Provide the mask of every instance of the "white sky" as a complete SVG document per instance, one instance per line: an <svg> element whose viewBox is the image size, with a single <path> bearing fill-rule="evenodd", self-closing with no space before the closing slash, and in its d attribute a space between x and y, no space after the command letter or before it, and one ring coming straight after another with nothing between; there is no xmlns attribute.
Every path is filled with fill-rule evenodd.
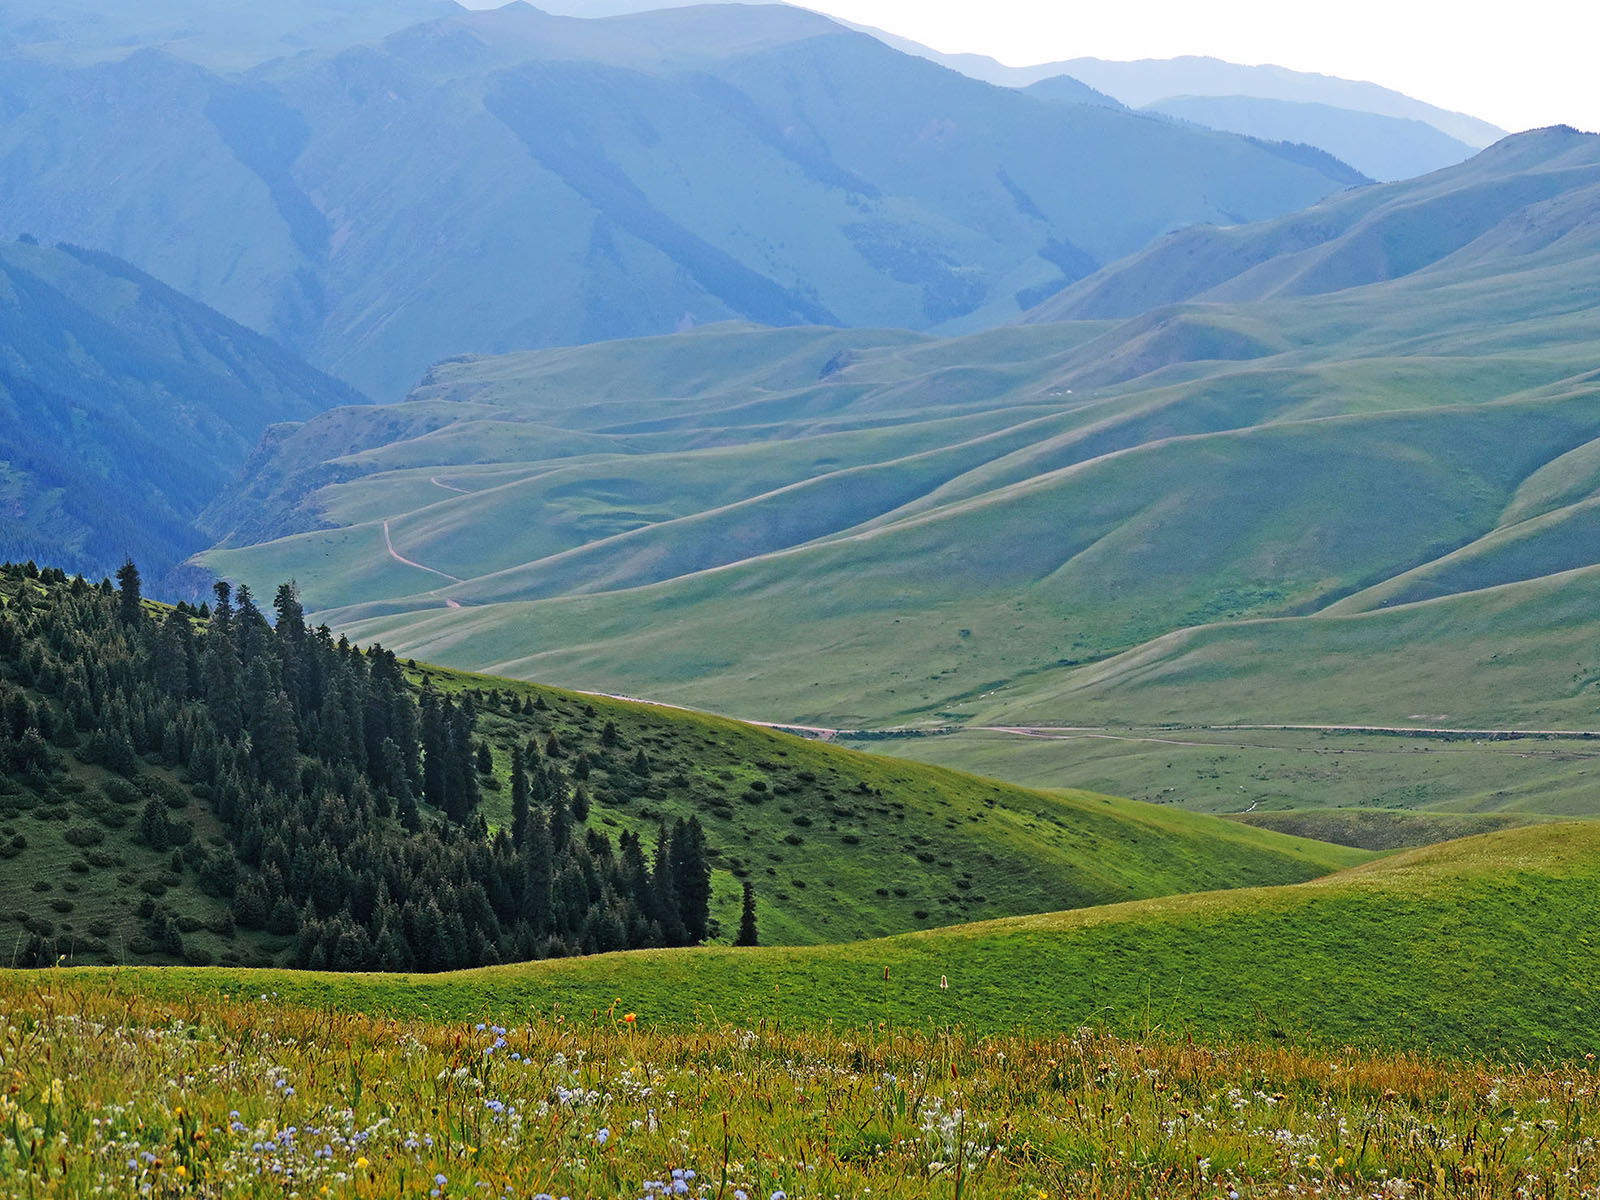
<svg viewBox="0 0 1600 1200"><path fill-rule="evenodd" d="M1466 0L1346 0L1313 6L1302 0L801 0L803 6L908 37L944 52L975 51L1018 66L1085 56L1113 59L1163 58L1195 53L1251 65L1268 63L1380 84L1441 107L1474 115L1513 131L1560 123L1600 132L1600 0L1522 0L1513 4ZM492 7L505 0L463 0L469 7Z"/></svg>
<svg viewBox="0 0 1600 1200"><path fill-rule="evenodd" d="M804 6L906 36L945 52L973 51L1015 66L1083 56L1112 59L1163 58L1195 53L1252 65L1265 63L1378 83L1438 106L1475 115L1513 131L1561 122L1600 131L1600 0L1524 0L1515 4L1462 0L1351 0L1313 5L1300 0L876 0L810 0Z"/></svg>

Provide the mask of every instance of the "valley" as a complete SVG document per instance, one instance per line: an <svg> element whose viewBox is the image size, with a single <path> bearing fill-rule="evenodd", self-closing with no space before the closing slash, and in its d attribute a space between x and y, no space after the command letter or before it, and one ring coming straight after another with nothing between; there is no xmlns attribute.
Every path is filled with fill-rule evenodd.
<svg viewBox="0 0 1600 1200"><path fill-rule="evenodd" d="M1600 1192L1594 902L1600 863L1600 136L1569 124L1499 127L1538 106L1600 112L1522 59L1567 63L1582 22L1531 9L1495 26L1493 55L1467 13L1428 26L1277 12L1247 47L1237 13L1109 9L1070 14L914 6L879 30L879 9L631 0L284 0L0 0L0 1200L378 1199L948 1200L1592 1197ZM1097 29L1131 21L1143 54L1196 17L1241 59L1114 57Z"/></svg>
<svg viewBox="0 0 1600 1200"><path fill-rule="evenodd" d="M440 364L403 405L331 413L288 434L242 494L210 516L223 542L200 560L215 571L257 582L294 573L311 604L336 626L431 659L769 721L831 729L971 730L953 737L909 739L895 751L1060 786L1090 757L1097 788L1154 796L1137 760L1053 743L995 749L988 727L1297 725L1585 730L1597 711L1588 520L1594 421L1591 236L1582 220L1600 179L1595 138L1555 129L1512 138L1459 169L1329 200L1313 215L1243 229L1180 234L1061 293L1025 325L948 340L898 333L717 327L671 337ZM1551 781L1544 757L1517 758L1493 788L1433 796L1430 806L1498 807ZM1472 211L1443 241L1402 243L1425 211ZM1393 785L1341 784L1337 804L1407 793L1411 765L1400 756ZM1196 766L1163 784L1189 796L1213 792ZM1249 798L1281 807L1293 772ZM1169 266L1178 257L1211 263L1186 283Z"/></svg>

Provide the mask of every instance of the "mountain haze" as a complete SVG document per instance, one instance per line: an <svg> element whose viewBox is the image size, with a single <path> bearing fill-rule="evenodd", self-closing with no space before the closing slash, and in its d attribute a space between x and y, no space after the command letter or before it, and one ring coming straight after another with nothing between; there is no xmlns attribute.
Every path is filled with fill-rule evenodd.
<svg viewBox="0 0 1600 1200"><path fill-rule="evenodd" d="M1053 104L970 80L801 10L776 6L706 6L598 20L558 17L515 3L497 11L460 11L344 47L312 48L241 73L181 57L182 45L146 37L125 57L0 55L0 228L109 250L375 395L393 399L445 355L587 342L725 320L959 329L997 325L1090 271L1196 221L1237 223L1291 211L1362 180L1334 159L1104 108Z"/></svg>
<svg viewBox="0 0 1600 1200"><path fill-rule="evenodd" d="M1268 99L1250 96L1176 96L1154 102L1142 109L1193 123L1273 141L1302 142L1320 147L1378 182L1407 179L1462 162L1473 155L1475 148L1420 120L1352 110L1319 103ZM1037 92L1052 82L1045 81L1030 90Z"/></svg>
<svg viewBox="0 0 1600 1200"><path fill-rule="evenodd" d="M304 419L328 407L361 402L359 394L312 369L271 343L110 256L68 247L53 249L21 243L0 243L0 557L58 563L97 577L113 572L130 553L158 576L207 543L194 524L202 509L231 480L269 424Z"/></svg>

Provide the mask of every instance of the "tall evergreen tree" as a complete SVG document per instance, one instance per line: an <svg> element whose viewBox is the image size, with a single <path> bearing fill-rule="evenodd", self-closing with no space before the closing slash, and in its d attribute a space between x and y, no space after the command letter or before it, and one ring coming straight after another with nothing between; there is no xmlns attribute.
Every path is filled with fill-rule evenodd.
<svg viewBox="0 0 1600 1200"><path fill-rule="evenodd" d="M679 916L686 939L691 945L706 941L709 931L711 888L711 869L704 831L696 816L686 820L680 819L675 823L671 837L671 854L674 884L677 890Z"/></svg>
<svg viewBox="0 0 1600 1200"><path fill-rule="evenodd" d="M116 573L118 588L118 617L125 626L136 627L142 623L142 583L138 569L130 558L126 560Z"/></svg>
<svg viewBox="0 0 1600 1200"><path fill-rule="evenodd" d="M513 745L511 770L512 816L512 842L515 847L521 848L527 844L529 816L529 783L521 746Z"/></svg>
<svg viewBox="0 0 1600 1200"><path fill-rule="evenodd" d="M753 947L759 944L757 925L756 900L754 888L751 882L747 880L742 885L743 894L741 919L735 945L742 947Z"/></svg>

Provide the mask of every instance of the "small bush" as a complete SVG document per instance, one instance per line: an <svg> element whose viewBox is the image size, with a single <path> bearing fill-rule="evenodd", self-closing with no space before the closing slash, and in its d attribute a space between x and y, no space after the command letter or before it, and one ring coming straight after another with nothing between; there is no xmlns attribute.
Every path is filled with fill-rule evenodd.
<svg viewBox="0 0 1600 1200"><path fill-rule="evenodd" d="M68 843L81 848L86 848L101 844L106 839L103 831L92 826L84 825L74 825L65 830L63 836Z"/></svg>

